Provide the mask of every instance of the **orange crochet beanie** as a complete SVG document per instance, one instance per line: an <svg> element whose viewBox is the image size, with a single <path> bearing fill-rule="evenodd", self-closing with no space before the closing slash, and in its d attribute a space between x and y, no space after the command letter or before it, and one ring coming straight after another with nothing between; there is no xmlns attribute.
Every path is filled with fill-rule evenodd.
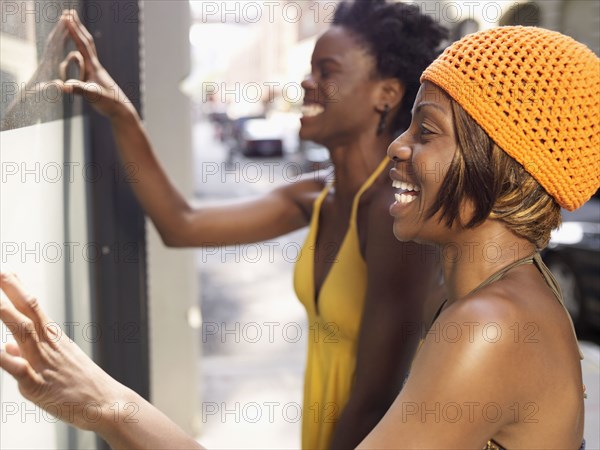
<svg viewBox="0 0 600 450"><path fill-rule="evenodd" d="M572 211L582 205L600 187L600 59L584 45L562 34L540 28L520 27L501 27L469 35L451 45L423 73L420 81L429 80L447 92L486 132L502 149L523 166L562 207Z"/></svg>

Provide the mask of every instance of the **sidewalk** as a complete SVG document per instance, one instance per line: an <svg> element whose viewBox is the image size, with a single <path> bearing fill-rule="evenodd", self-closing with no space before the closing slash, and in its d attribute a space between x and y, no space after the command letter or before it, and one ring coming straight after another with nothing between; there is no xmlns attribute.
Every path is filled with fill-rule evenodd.
<svg viewBox="0 0 600 450"><path fill-rule="evenodd" d="M304 310L293 293L292 278L295 253L304 242L307 231L303 230L263 244L227 247L223 249L201 249L196 252L202 293L203 324L201 332L203 355L200 362L201 412L203 431L201 442L210 449L296 449L300 447L300 406L302 402L303 380L306 346L306 320ZM285 160L251 161L225 166L226 151L213 137L209 124L200 124L194 129L196 147L203 150L196 154L194 171L197 182L197 204L207 203L265 192L272 188L272 183L265 182L265 177L255 180L258 170L282 183Z"/></svg>
<svg viewBox="0 0 600 450"><path fill-rule="evenodd" d="M304 310L292 291L292 263L284 260L276 249L284 247L288 243L302 243L304 236L303 232L293 234L282 240L273 241L269 244L276 256L271 262L253 262L244 258L245 250L240 248L209 256L199 252L199 259L204 259L201 283L203 290L203 325L201 335L204 355L201 364L202 382L202 419L204 430L201 442L208 448L223 449L300 449L300 426L307 329ZM256 247L262 249L265 258L265 247Z"/></svg>

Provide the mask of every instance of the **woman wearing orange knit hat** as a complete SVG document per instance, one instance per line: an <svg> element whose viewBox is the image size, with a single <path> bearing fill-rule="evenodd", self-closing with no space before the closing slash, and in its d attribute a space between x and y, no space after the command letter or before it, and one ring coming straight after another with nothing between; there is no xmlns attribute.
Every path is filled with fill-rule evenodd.
<svg viewBox="0 0 600 450"><path fill-rule="evenodd" d="M589 49L564 35L537 28L505 27L473 34L452 45L424 72L410 127L387 151L394 164L391 174L397 200L391 207L396 238L437 244L443 249L448 298L422 343L402 392L384 418L358 447L363 448L529 448L578 449L583 442L584 393L577 342L558 287L537 253L548 243L550 232L560 224L560 206L575 210L599 188L600 110L600 61ZM27 295L14 276L3 276L1 286L12 302L3 302L0 317L5 322L27 323L37 333L24 333L20 342L20 355L0 353L0 366L16 377L25 396L75 425L95 431L117 448L199 448L197 444L145 401L107 376L66 338L57 338L55 327L42 327L49 320L37 307L27 302ZM136 423L116 422L111 414L86 415L86 404L108 409L116 402L138 404ZM55 406L61 403L83 405L63 411Z"/></svg>
<svg viewBox="0 0 600 450"><path fill-rule="evenodd" d="M552 230L560 225L560 206L572 210L582 205L600 187L600 61L587 47L559 33L532 27L502 27L470 35L449 47L423 74L410 128L389 147L388 154L395 163L390 175L396 184L407 182L418 186L417 192L401 193L390 211L394 218L394 233L398 239L434 243L443 247L443 264L448 297L413 363L412 372L394 406L362 444L365 448L496 448L577 449L583 444L584 393L577 340L558 286L537 252L547 245ZM445 176L431 176L436 166Z"/></svg>

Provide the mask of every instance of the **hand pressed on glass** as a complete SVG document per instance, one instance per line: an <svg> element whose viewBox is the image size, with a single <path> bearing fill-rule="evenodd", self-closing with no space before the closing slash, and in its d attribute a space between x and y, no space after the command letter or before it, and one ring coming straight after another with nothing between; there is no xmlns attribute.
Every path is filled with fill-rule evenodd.
<svg viewBox="0 0 600 450"><path fill-rule="evenodd" d="M17 380L21 394L29 400L64 421L83 429L98 431L98 423L90 423L85 420L84 409L93 404L105 410L118 399L107 396L116 382L90 359L75 343L57 329L57 325L42 311L36 298L27 292L16 275L3 273L0 276L0 286L8 300L3 295L0 299L0 319L5 323L17 342L7 344L5 350L0 353L0 367L8 372Z"/></svg>

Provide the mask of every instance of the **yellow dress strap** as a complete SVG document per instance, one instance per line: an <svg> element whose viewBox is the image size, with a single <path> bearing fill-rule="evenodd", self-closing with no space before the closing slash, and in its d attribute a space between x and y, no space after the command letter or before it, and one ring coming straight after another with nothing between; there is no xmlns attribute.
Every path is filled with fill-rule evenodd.
<svg viewBox="0 0 600 450"><path fill-rule="evenodd" d="M356 224L356 220L359 202L361 197L364 192L372 186L375 181L387 166L388 168L390 164L390 160L386 156L384 159L375 170L364 183L359 190L355 196L353 200L350 225Z"/></svg>
<svg viewBox="0 0 600 450"><path fill-rule="evenodd" d="M328 181L325 186L319 194L314 204L314 210L318 210L320 211L321 206L329 191L332 185L332 181Z"/></svg>

